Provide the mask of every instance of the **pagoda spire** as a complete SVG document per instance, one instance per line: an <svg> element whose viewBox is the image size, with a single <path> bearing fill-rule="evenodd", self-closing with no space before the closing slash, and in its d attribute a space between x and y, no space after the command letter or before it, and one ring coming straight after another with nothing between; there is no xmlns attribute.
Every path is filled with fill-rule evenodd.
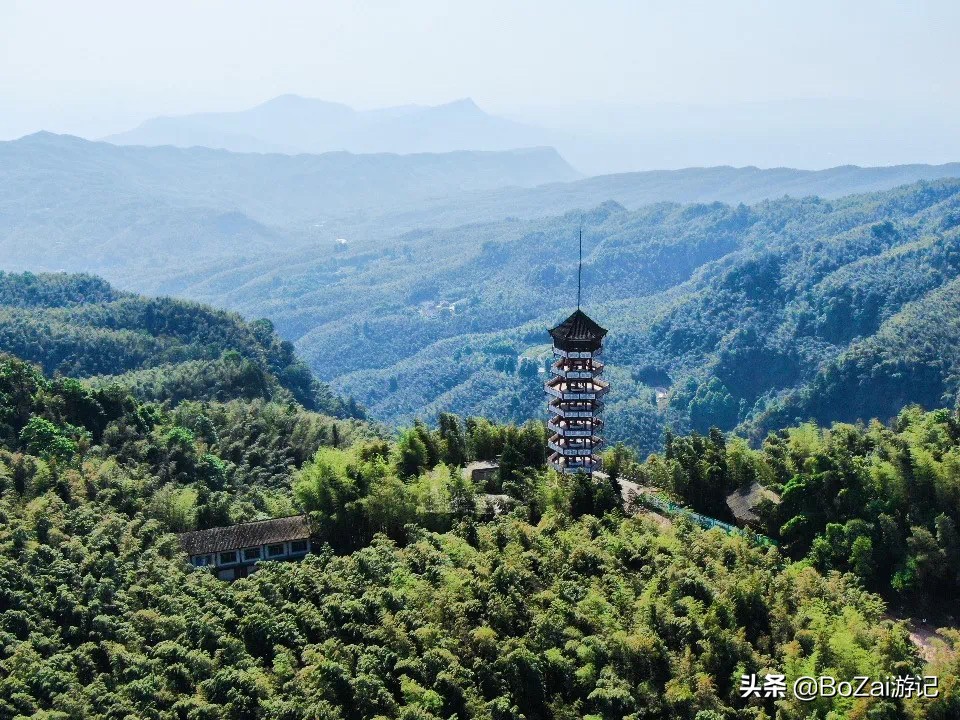
<svg viewBox="0 0 960 720"><path fill-rule="evenodd" d="M580 310L581 304L581 289L582 267L582 220L579 230L579 243L578 241L579 249L578 266L577 287L577 310Z"/></svg>

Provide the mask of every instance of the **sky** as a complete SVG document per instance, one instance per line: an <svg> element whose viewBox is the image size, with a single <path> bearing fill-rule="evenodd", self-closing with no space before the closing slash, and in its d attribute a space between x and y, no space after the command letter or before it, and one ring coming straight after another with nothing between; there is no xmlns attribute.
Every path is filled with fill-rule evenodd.
<svg viewBox="0 0 960 720"><path fill-rule="evenodd" d="M246 108L287 92L368 108L409 103L435 104L470 96L486 110L546 125L627 122L644 108L682 106L752 106L791 101L852 102L946 122L960 104L960 69L955 46L960 6L955 0L899 2L842 0L693 2L525 0L363 2L327 1L164 0L160 2L0 0L0 139L10 139L41 129L97 137L126 129L153 115Z"/></svg>

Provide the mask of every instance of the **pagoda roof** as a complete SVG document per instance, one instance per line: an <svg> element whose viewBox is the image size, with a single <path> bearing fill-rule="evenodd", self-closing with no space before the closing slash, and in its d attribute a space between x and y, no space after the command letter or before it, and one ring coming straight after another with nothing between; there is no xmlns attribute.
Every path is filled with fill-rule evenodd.
<svg viewBox="0 0 960 720"><path fill-rule="evenodd" d="M607 334L607 330L603 328L581 310L578 309L565 320L549 331L555 341L568 342L598 342Z"/></svg>

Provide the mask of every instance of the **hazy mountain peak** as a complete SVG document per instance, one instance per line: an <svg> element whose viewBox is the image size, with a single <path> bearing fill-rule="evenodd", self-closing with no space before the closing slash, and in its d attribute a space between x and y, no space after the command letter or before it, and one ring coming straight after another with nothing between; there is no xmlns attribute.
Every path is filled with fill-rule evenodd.
<svg viewBox="0 0 960 720"><path fill-rule="evenodd" d="M552 146L551 137L541 130L489 114L468 97L435 106L407 105L359 112L347 105L285 93L247 110L235 112L206 113L175 117L154 118L132 130L105 138L109 142L120 145L171 145L179 147L203 146L240 152L321 153L333 151L347 151L357 153L438 153L465 150L499 151L532 146Z"/></svg>
<svg viewBox="0 0 960 720"><path fill-rule="evenodd" d="M22 140L43 140L51 138L59 137L59 135L55 133L45 130L40 130L33 133L23 136Z"/></svg>
<svg viewBox="0 0 960 720"><path fill-rule="evenodd" d="M248 111L239 111L234 115L252 111L265 109L291 111L307 111L319 109L328 109L341 111L352 114L357 113L354 109L347 105L315 98L306 97L295 94L282 94L264 102Z"/></svg>
<svg viewBox="0 0 960 720"><path fill-rule="evenodd" d="M38 143L55 143L68 142L72 140L82 141L82 139L72 135L60 134L45 130L41 130L24 136L17 142Z"/></svg>
<svg viewBox="0 0 960 720"><path fill-rule="evenodd" d="M12 147L23 146L61 148L61 149L82 147L90 144L92 142L74 135L64 134L60 134L45 130L41 130L24 136L17 140L8 142Z"/></svg>
<svg viewBox="0 0 960 720"><path fill-rule="evenodd" d="M298 104L314 100L294 93L286 93L274 97L260 104L258 107L261 107L269 105Z"/></svg>
<svg viewBox="0 0 960 720"><path fill-rule="evenodd" d="M438 111L453 111L467 113L474 113L483 115L487 114L478 106L472 98L467 97L432 107L431 110Z"/></svg>

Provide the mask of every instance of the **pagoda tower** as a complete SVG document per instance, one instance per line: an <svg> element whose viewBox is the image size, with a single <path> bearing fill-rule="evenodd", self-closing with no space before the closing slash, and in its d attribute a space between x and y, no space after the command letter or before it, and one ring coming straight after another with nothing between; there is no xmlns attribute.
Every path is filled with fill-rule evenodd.
<svg viewBox="0 0 960 720"><path fill-rule="evenodd" d="M577 310L561 323L549 331L553 339L553 351L556 359L552 366L553 377L545 383L550 417L547 428L552 434L547 442L551 452L548 462L559 471L566 473L584 472L590 474L600 469L601 461L598 452L603 442L600 433L604 424L600 417L603 407L602 397L608 392L608 384L600 379L604 365L598 359L602 351L602 341L607 332L580 309L580 273L578 268L578 296ZM582 259L582 230L580 244Z"/></svg>

